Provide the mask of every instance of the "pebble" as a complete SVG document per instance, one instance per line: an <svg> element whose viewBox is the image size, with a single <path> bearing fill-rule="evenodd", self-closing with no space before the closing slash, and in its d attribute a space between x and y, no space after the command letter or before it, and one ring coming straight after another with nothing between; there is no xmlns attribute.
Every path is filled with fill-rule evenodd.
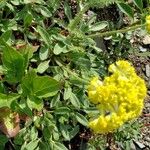
<svg viewBox="0 0 150 150"><path fill-rule="evenodd" d="M149 77L150 77L150 65L148 64L147 63L145 67L146 69L146 76Z"/></svg>

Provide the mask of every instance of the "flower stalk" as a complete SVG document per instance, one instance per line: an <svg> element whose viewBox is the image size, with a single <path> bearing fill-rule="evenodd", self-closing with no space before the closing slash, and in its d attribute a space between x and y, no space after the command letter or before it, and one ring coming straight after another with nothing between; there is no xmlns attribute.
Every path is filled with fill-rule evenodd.
<svg viewBox="0 0 150 150"><path fill-rule="evenodd" d="M113 35L117 33L126 33L126 32L134 30L145 26L147 24L137 24L139 25L130 26L130 27L117 30L103 32L101 33L97 33L89 35L87 36L90 38L101 37Z"/></svg>

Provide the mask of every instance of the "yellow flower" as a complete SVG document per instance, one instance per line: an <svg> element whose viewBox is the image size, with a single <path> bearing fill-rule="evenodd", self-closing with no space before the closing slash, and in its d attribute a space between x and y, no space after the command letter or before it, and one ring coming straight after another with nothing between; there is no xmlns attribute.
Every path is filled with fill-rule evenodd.
<svg viewBox="0 0 150 150"><path fill-rule="evenodd" d="M97 92L97 88L102 86L103 83L97 78L99 77L94 77L91 81L89 86L88 89L89 93L88 91L88 95L92 103L93 102L95 104L99 103L98 102L97 95L98 97Z"/></svg>
<svg viewBox="0 0 150 150"><path fill-rule="evenodd" d="M146 28L149 33L150 31L150 15L146 16Z"/></svg>
<svg viewBox="0 0 150 150"><path fill-rule="evenodd" d="M122 60L116 62L116 63L109 66L109 71L113 73L109 77L105 77L104 81L103 82L98 79L98 77L94 77L91 81L91 82L88 88L88 94L90 101L94 103L102 114L99 117L94 120L89 122L89 127L96 133L105 133L112 132L116 129L120 127L124 123L139 116L141 114L143 107L143 102L146 95L147 90L146 87L144 80L139 77L136 73L135 70L128 61Z"/></svg>

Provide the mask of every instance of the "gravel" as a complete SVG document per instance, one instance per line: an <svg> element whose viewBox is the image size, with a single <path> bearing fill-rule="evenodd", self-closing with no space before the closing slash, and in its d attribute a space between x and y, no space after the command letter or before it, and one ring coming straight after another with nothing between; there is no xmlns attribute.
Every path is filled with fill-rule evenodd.
<svg viewBox="0 0 150 150"><path fill-rule="evenodd" d="M149 71L148 73L149 68L148 68L150 65L150 58L146 57L145 58L141 58L136 56L131 56L130 59L133 63L133 65L134 65L136 69L138 74L144 79L145 79L147 86L148 91L147 94L147 98L145 99L145 103L144 107L143 112L140 118L139 117L139 122L143 125L141 129L141 137L139 141L141 143L147 147L143 150L150 150L150 86L149 82L150 80Z"/></svg>

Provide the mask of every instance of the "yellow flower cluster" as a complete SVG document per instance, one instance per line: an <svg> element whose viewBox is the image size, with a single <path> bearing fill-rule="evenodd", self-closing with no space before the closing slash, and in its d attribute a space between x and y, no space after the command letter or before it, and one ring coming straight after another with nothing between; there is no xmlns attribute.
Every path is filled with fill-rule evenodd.
<svg viewBox="0 0 150 150"><path fill-rule="evenodd" d="M88 94L90 101L96 105L100 112L100 116L96 119L89 122L89 127L96 133L105 133L112 132L116 129L118 128L126 122L140 115L141 112L143 107L143 102L146 95L147 90L146 87L144 80L139 77L136 73L135 70L128 61L121 60L116 62L116 63L109 66L109 71L113 74L108 77L105 78L103 82L98 79L98 77L94 77L91 82L88 88Z"/></svg>
<svg viewBox="0 0 150 150"><path fill-rule="evenodd" d="M150 15L146 16L146 29L149 33L150 31Z"/></svg>

